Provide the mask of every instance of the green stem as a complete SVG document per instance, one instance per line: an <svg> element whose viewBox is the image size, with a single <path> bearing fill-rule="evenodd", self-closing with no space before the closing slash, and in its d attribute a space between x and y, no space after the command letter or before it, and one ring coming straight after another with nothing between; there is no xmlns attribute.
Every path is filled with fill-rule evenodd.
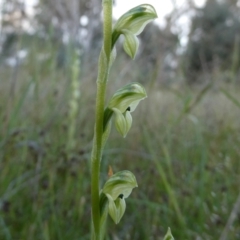
<svg viewBox="0 0 240 240"><path fill-rule="evenodd" d="M108 64L110 59L112 47L112 0L103 0L103 16L104 20L103 24L103 33L104 49L108 62Z"/></svg>
<svg viewBox="0 0 240 240"><path fill-rule="evenodd" d="M91 194L92 216L93 229L92 236L92 240L100 240L101 233L100 232L100 219L99 196L99 184L100 166L102 154L102 143L103 129L104 111L104 107L106 87L107 82L108 78L109 68L109 64L111 53L112 24L112 0L103 0L103 13L104 17L103 22L103 47L102 51L105 51L100 53L98 74L97 85L96 108L95 125L94 140L91 159Z"/></svg>
<svg viewBox="0 0 240 240"><path fill-rule="evenodd" d="M102 144L103 122L104 104L105 94L106 84L103 82L98 82L97 85L96 109L96 121L94 137L94 142L91 161L91 174L92 180L91 184L92 216L95 235L95 240L98 240L100 235L100 219L99 198L99 179L100 167L102 152Z"/></svg>

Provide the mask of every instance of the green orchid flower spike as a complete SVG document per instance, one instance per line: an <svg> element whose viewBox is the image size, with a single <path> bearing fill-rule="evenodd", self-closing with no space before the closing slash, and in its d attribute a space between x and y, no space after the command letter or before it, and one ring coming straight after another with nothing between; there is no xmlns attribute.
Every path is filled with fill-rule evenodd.
<svg viewBox="0 0 240 240"><path fill-rule="evenodd" d="M131 193L133 188L138 187L137 182L135 176L129 171L125 170L117 173L111 176L107 181L104 186L101 193L105 194L108 204L108 212L111 217L115 223L116 224L118 224L124 214L126 208L126 204L125 200ZM103 207L106 203L102 203Z"/></svg>
<svg viewBox="0 0 240 240"><path fill-rule="evenodd" d="M118 132L125 138L132 124L132 118L131 113L135 110L138 105L140 101L147 97L146 91L142 85L138 83L131 83L118 90L113 96L110 101L107 108L106 108L104 116L104 130L107 125L113 114L115 115L115 125Z"/></svg>
<svg viewBox="0 0 240 240"><path fill-rule="evenodd" d="M103 240L105 236L107 219L108 213L117 225L124 214L126 207L125 199L129 196L133 188L137 187L137 183L134 175L128 171L122 171L111 176L100 191L100 173L103 150L111 131L112 116L117 130L124 138L130 130L132 123L132 118L131 114L136 108L141 100L147 97L146 91L142 85L138 83L132 83L125 86L118 90L111 99L106 107L105 102L110 70L116 57L116 50L115 43L122 34L124 38L123 47L125 51L131 58L135 57L139 46L139 42L137 37L143 30L148 23L158 17L155 10L150 4L142 4L130 10L121 16L114 27L112 23L112 10L113 0L102 0L103 14L103 45L100 53L98 65L97 87L96 100L95 122L93 142L91 157L91 207L92 217L91 240Z"/></svg>
<svg viewBox="0 0 240 240"><path fill-rule="evenodd" d="M130 10L121 16L117 22L116 23L113 30L112 37L112 46L115 46L114 45L121 34L123 34L125 38L124 41L123 46L126 53L132 58L134 58L136 54L139 44L139 42L136 36L140 34L148 23L157 18L157 14L153 6L152 6L148 4L142 4Z"/></svg>

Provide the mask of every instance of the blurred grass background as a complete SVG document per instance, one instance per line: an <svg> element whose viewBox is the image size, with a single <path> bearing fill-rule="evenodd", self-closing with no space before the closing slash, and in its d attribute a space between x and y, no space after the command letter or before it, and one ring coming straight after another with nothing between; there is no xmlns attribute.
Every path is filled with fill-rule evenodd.
<svg viewBox="0 0 240 240"><path fill-rule="evenodd" d="M216 66L200 73L196 83L190 85L181 64L176 70L174 77L168 76L168 82L159 72L162 68L163 62L159 52L155 61L141 56L149 46L142 42L144 47L135 61L131 61L119 48L118 55L111 72L107 95L109 97L120 87L132 81L140 81L147 89L148 97L133 114L133 125L125 140L113 129L103 155L101 174L102 183L107 179L108 165L112 166L114 172L127 169L133 172L136 176L139 186L127 200L126 214L117 226L109 221L107 240L157 240L163 237L169 226L176 239L214 240L233 240L240 239L240 215L239 210L240 174L240 107L239 80L235 70L223 70ZM15 53L27 47L28 51L24 61L16 57L17 64L13 65L6 64L1 58L0 75L0 117L1 121L0 136L0 240L43 240L90 239L90 166L89 161L93 134L98 50L79 53L79 49L72 44L62 44L52 38L51 28L45 37L22 35L17 38ZM77 111L71 116L74 85L80 93L80 98L76 99ZM74 135L70 134L70 129L74 129ZM149 65L146 72L145 65Z"/></svg>

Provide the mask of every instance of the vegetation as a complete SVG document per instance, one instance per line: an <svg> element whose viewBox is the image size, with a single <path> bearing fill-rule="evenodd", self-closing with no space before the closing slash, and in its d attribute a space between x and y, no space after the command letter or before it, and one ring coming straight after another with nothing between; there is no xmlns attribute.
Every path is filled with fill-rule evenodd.
<svg viewBox="0 0 240 240"><path fill-rule="evenodd" d="M215 0L208 0L203 8L197 10L192 20L190 36L190 41L187 48L186 55L186 66L189 75L193 75L207 69L213 69L219 67L223 70L230 69L236 74L238 73L240 65L240 58L239 60L240 52L240 38L239 34L240 30L239 9L234 7L232 3L227 1L225 2L219 2ZM188 79L192 82L195 80Z"/></svg>
<svg viewBox="0 0 240 240"><path fill-rule="evenodd" d="M129 83L130 79L137 82L139 78L148 95L133 114L133 125L124 141L117 131L113 128L105 147L100 171L101 187L108 180L109 164L115 173L127 168L135 174L138 186L127 200L127 207L123 218L117 225L112 221L108 221L107 239L139 240L162 239L170 226L175 239L231 240L240 239L240 189L239 132L240 102L238 81L225 82L225 71L221 67L209 68L199 74L200 84L188 86L181 63L174 73L174 79L165 84L161 84L164 77L157 72L164 62L154 55L156 59L148 72L141 68L144 56L136 56L135 61L129 61L117 46L118 54L109 77L111 81L107 89L107 103L116 90ZM25 60L18 58L15 66L6 65L7 56L1 59L0 74L0 117L1 121L0 134L0 240L15 240L90 239L91 200L90 159L93 134L97 70L96 50L88 52L91 57L86 58L85 52L79 54L77 46L71 43L65 45L53 38L49 29L49 35L18 35L14 52L28 48ZM226 69L238 80L237 73L229 64Z"/></svg>

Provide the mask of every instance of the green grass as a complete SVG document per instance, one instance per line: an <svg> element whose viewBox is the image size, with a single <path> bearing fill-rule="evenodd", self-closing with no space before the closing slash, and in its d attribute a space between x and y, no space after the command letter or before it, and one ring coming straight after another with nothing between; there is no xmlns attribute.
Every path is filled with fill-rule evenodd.
<svg viewBox="0 0 240 240"><path fill-rule="evenodd" d="M220 238L239 194L240 170L240 134L240 110L239 105L240 99L237 87L222 84L221 88L215 85L208 88L189 89L183 86L176 89L155 86L148 94L147 100L142 103L133 115L133 127L124 141L114 129L103 156L101 175L102 182L107 179L108 165L112 166L114 172L127 169L133 172L136 176L139 186L127 200L126 214L117 226L109 219L109 230L107 239L136 240L157 240L163 237L170 226L175 239L192 239L215 240ZM0 67L0 116L1 120L0 139L0 239L7 240L58 240L90 239L90 168L89 160L93 134L95 89L96 63L94 59L91 68L83 65L80 78L81 94L75 134L76 145L70 157L67 151L68 121L68 101L70 94L71 66L57 68L56 58L57 46L48 45L41 49L41 54L49 53L43 61L38 58L38 41L33 44L27 61L16 70L6 67ZM125 65L126 58L120 55L113 68L108 96L121 86L140 77L137 60L130 65L129 70L121 72ZM240 239L240 217L239 212L228 232L228 240ZM149 88L149 82L145 80L144 85ZM71 63L71 53L68 57ZM14 89L10 91L12 85Z"/></svg>

